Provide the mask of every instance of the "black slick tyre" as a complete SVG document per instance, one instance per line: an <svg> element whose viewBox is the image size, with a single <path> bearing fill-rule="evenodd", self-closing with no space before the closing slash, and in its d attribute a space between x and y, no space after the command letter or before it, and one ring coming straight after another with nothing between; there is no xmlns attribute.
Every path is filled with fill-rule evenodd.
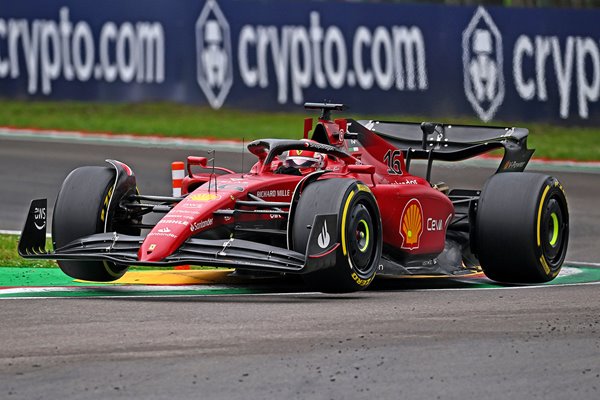
<svg viewBox="0 0 600 400"><path fill-rule="evenodd" d="M484 186L478 204L476 220L475 247L482 268L487 277L496 281L508 283L540 283L550 281L558 275L566 255L569 233L569 219L567 203L564 191L559 181L555 178L544 174L532 173L501 173L490 177Z"/></svg>
<svg viewBox="0 0 600 400"><path fill-rule="evenodd" d="M295 250L301 252L306 250L311 227L316 214L337 214L341 245L336 251L336 265L309 273L303 276L308 285L312 288L323 292L336 293L351 292L365 289L372 282L378 267L382 250L382 230L379 210L375 198L366 185L351 179L341 179L337 178L317 181L307 186L302 193L297 205L292 230L292 243Z"/></svg>
<svg viewBox="0 0 600 400"><path fill-rule="evenodd" d="M116 230L114 216L114 205L122 199L113 199L110 210L109 205L115 181L115 170L108 167L87 166L75 169L66 177L59 192L53 214L52 237L55 248L59 248L78 238L98 233L107 232ZM62 271L69 276L78 279L92 281L113 281L121 277L127 270L128 266L102 261L91 261L59 260L58 264Z"/></svg>

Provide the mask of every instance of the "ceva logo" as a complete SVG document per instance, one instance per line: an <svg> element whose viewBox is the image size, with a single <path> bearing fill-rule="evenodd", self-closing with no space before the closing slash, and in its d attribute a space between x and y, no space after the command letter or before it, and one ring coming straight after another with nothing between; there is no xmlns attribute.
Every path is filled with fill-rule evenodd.
<svg viewBox="0 0 600 400"><path fill-rule="evenodd" d="M462 35L464 82L464 89L468 100L481 120L486 121L491 120L504 99L505 90L503 72L502 37L496 25L487 11L482 7L478 7L473 17Z"/></svg>
<svg viewBox="0 0 600 400"><path fill-rule="evenodd" d="M196 33L197 81L212 108L217 109L222 106L231 88L233 81L233 70L230 27L223 13L215 0L207 0L197 20L195 28Z"/></svg>

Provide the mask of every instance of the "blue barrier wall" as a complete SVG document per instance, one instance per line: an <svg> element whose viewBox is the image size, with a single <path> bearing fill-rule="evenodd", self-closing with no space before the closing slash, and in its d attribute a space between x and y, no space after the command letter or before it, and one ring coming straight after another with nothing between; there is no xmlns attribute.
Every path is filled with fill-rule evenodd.
<svg viewBox="0 0 600 400"><path fill-rule="evenodd" d="M581 125L600 124L600 10L476 8L429 5L377 4L329 2L245 0L158 0L116 1L0 0L0 97L126 101L167 100L209 105L214 108L225 106L273 110L292 109L307 100L318 101L325 99L349 104L355 112L414 114L432 116L477 116L484 121L497 120L542 121Z"/></svg>

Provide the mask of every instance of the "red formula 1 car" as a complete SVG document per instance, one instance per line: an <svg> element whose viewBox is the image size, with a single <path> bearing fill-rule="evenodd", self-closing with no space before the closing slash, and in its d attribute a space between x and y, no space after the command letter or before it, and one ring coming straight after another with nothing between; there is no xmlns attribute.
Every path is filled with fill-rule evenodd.
<svg viewBox="0 0 600 400"><path fill-rule="evenodd" d="M19 252L22 257L56 259L66 275L83 280L110 281L122 276L130 265L171 266L187 264L302 275L312 287L328 292L346 292L365 289L377 275L462 275L481 269L492 280L510 283L546 282L557 276L565 257L568 241L568 208L560 181L548 175L523 172L533 152L526 145L528 130L517 128L497 128L426 123L420 124L342 119L330 120L331 110L343 110L342 104L306 103L306 108L322 110L314 130L311 118L305 121L305 140L260 139L249 144L247 149L259 159L249 172L239 173L213 165L204 157L187 157L187 174L182 179L181 196L165 197L139 194L132 170L124 163L110 160L111 167L82 167L71 172L62 185L55 205L52 232L55 251L45 251L46 199L33 200L19 244ZM497 149L504 149L504 157L496 173L487 180L482 190L450 189L445 184L431 184L430 177L433 160L458 161ZM411 160L427 160L425 178L409 174ZM159 221L149 225L145 214L163 213Z"/></svg>

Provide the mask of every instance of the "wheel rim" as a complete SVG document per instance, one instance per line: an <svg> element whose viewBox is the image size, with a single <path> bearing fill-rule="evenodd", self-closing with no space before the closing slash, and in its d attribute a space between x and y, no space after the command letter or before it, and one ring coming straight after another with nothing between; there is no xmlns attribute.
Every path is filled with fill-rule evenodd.
<svg viewBox="0 0 600 400"><path fill-rule="evenodd" d="M353 265L359 273L368 273L371 269L376 248L374 244L375 230L372 218L367 208L362 203L358 203L352 209L348 223L347 230L349 257Z"/></svg>
<svg viewBox="0 0 600 400"><path fill-rule="evenodd" d="M548 200L543 210L541 225L542 227L542 249L544 257L553 269L558 267L564 255L565 250L566 236L568 233L568 224L565 218L565 214L563 208L562 203L556 195L552 195Z"/></svg>
<svg viewBox="0 0 600 400"><path fill-rule="evenodd" d="M356 234L357 239L358 243L359 251L363 253L367 250L369 244L370 238L370 231L369 227L367 223L364 219L361 219L358 224Z"/></svg>

